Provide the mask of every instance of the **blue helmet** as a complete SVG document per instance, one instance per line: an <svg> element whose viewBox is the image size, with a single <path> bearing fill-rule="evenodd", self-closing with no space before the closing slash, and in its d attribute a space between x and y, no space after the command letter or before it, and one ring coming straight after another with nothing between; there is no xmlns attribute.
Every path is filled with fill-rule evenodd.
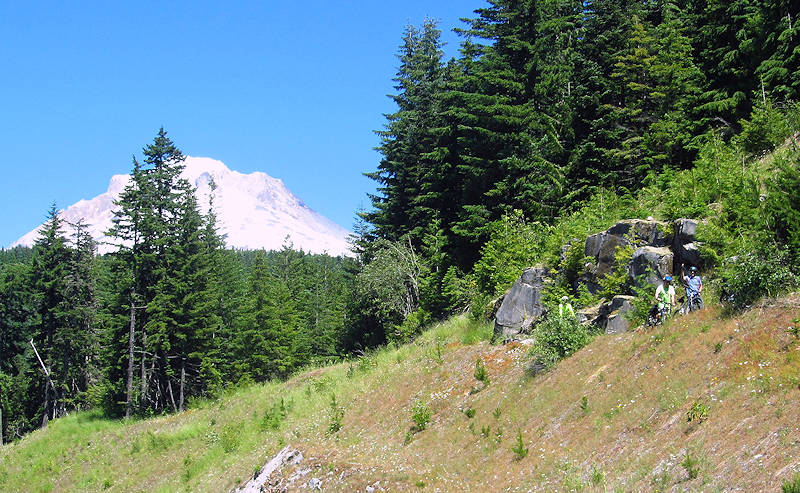
<svg viewBox="0 0 800 493"><path fill-rule="evenodd" d="M672 281L672 277L669 275L665 275L667 276L664 276L663 280L666 282L668 282Z"/></svg>

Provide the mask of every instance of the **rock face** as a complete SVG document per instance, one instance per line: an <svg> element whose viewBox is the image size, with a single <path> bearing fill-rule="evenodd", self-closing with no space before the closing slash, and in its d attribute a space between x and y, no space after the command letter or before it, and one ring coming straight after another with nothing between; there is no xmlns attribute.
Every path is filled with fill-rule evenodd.
<svg viewBox="0 0 800 493"><path fill-rule="evenodd" d="M632 282L637 276L646 272L648 268L652 269L651 277L655 279L672 272L672 256L666 254L675 240L668 223L651 220L631 219L618 222L606 231L589 236L585 245L585 256L593 258L578 281L586 286L590 293L596 294L599 290L598 280L610 273L616 266L616 248L629 246L638 247L630 264L624 267L629 272Z"/></svg>
<svg viewBox="0 0 800 493"><path fill-rule="evenodd" d="M580 322L601 327L607 333L620 333L629 330L629 321L625 315L633 310L632 287L644 280L645 288L655 290L665 275L675 275L680 272L681 265L702 267L703 262L696 237L698 222L691 219L679 219L671 223L653 220L631 219L620 221L605 231L591 235L585 241L584 254L590 259L573 287L577 290L582 284L593 294L599 293L600 287L599 280L620 267L628 273L628 279L622 293L618 293L610 302L606 300L594 306L577 310L576 315ZM505 297L496 313L495 333L510 338L525 330L545 313L545 308L541 302L541 292L547 272L540 267L526 269ZM621 266L616 256L618 247L630 247L634 249L631 259ZM569 245L564 245L561 253L564 260ZM569 244L580 242L576 239Z"/></svg>
<svg viewBox="0 0 800 493"><path fill-rule="evenodd" d="M495 335L501 335L505 339L514 337L531 326L533 322L544 314L545 308L541 300L541 295L547 273L547 269L540 267L525 269L520 277L505 296L500 307L497 311L495 318Z"/></svg>
<svg viewBox="0 0 800 493"><path fill-rule="evenodd" d="M704 263L699 250L701 243L697 242L696 237L698 222L691 219L677 219L674 224L675 235L672 247L674 255L674 272L679 272L681 264L688 266L695 266L702 269Z"/></svg>
<svg viewBox="0 0 800 493"><path fill-rule="evenodd" d="M638 280L639 276L645 276L646 283L655 287L659 285L664 276L673 272L673 264L674 256L672 251L666 247L644 246L635 250L631 261L628 267L629 277L629 281L632 285Z"/></svg>
<svg viewBox="0 0 800 493"><path fill-rule="evenodd" d="M608 334L613 334L626 332L629 329L630 323L626 315L634 309L633 304L634 296L618 295L613 298L611 303L606 306L609 312L605 326L605 332Z"/></svg>
<svg viewBox="0 0 800 493"><path fill-rule="evenodd" d="M608 313L607 310L607 303L602 302L596 305L582 308L576 311L576 315L580 323L587 325L595 325L604 327L606 322Z"/></svg>
<svg viewBox="0 0 800 493"><path fill-rule="evenodd" d="M611 302L602 302L596 305L578 310L576 314L580 322L586 325L593 325L604 329L605 333L612 334L625 332L629 329L630 323L626 314L633 310L633 304L634 296L624 295L618 295L613 298Z"/></svg>

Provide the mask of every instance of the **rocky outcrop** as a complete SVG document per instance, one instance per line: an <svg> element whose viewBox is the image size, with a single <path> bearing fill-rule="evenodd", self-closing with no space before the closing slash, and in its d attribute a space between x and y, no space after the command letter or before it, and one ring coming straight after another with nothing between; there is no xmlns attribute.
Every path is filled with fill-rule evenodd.
<svg viewBox="0 0 800 493"><path fill-rule="evenodd" d="M672 274L674 256L672 250L666 247L645 246L639 248L634 251L633 256L627 268L629 275L629 284L634 285L641 279L654 287L658 286L665 275Z"/></svg>
<svg viewBox="0 0 800 493"><path fill-rule="evenodd" d="M594 306L582 308L575 313L579 321L586 325L591 325L602 328L607 333L620 333L625 332L629 329L630 323L626 315L634 309L633 304L634 296L624 295L617 295L609 302L602 302Z"/></svg>
<svg viewBox="0 0 800 493"><path fill-rule="evenodd" d="M589 236L586 241L585 248L585 255L593 259L586 267L578 282L585 285L591 294L596 294L599 290L598 280L610 273L617 266L616 255L618 247L639 247L633 255L637 260L636 267L642 269L649 267L656 267L657 272L652 277L663 271L662 275L672 272L672 259L667 267L660 265L665 261L663 251L649 249L667 249L674 241L672 229L668 223L651 220L631 219L620 221L606 231ZM632 280L645 271L635 269L630 265L625 267L631 275Z"/></svg>
<svg viewBox="0 0 800 493"><path fill-rule="evenodd" d="M540 317L545 313L545 307L540 299L547 275L547 270L542 267L536 267L526 269L505 296L495 316L495 334L505 339L513 338L521 332L526 330Z"/></svg>
<svg viewBox="0 0 800 493"><path fill-rule="evenodd" d="M574 287L576 291L583 286L593 295L600 291L600 279L619 268L628 274L626 283L612 300L577 310L576 315L582 323L595 325L610 333L619 333L629 330L629 322L626 314L633 310L633 286L643 283L653 289L660 284L664 276L679 273L681 265L702 267L699 244L696 239L697 221L690 219L679 219L671 223L649 219L621 220L605 231L591 235L585 241L584 252L588 260ZM502 304L496 313L495 333L510 338L527 329L546 311L541 302L541 292L547 272L540 267L527 269L502 300ZM619 247L629 247L634 250L629 260L630 249L623 265L617 257ZM563 261L570 246L580 240L571 240L561 251Z"/></svg>
<svg viewBox="0 0 800 493"><path fill-rule="evenodd" d="M677 219L674 224L675 235L672 247L674 258L673 272L679 272L682 264L687 266L695 266L702 269L704 263L700 253L700 249L701 243L697 241L696 236L698 221L690 219Z"/></svg>
<svg viewBox="0 0 800 493"><path fill-rule="evenodd" d="M607 309L607 303L602 302L596 305L582 308L576 311L576 316L579 322L588 325L605 326L605 322L608 314Z"/></svg>
<svg viewBox="0 0 800 493"><path fill-rule="evenodd" d="M634 296L619 295L614 297L607 307L608 314L605 326L605 333L610 334L622 333L629 330L630 323L627 316L634 308L633 306Z"/></svg>

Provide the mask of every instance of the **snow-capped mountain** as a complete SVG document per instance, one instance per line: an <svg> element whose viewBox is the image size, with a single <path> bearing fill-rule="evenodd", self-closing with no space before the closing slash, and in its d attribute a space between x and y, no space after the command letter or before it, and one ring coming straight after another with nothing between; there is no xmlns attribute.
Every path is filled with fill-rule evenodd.
<svg viewBox="0 0 800 493"><path fill-rule="evenodd" d="M186 179L195 187L201 212L207 211L212 178L216 186L213 202L221 234L226 235L226 245L233 248L246 249L280 249L288 236L294 248L313 253L326 253L330 255L351 255L347 241L348 231L311 209L287 189L281 180L260 172L245 174L230 170L222 161L200 157L187 157L182 177ZM59 212L60 218L73 223L82 218L94 240L98 242L98 253L107 253L115 248L105 243L105 233L112 225L114 203L130 180L130 175L113 175L107 191L90 200L82 200ZM41 225L10 246L33 245ZM65 234L70 237L74 232L65 225Z"/></svg>

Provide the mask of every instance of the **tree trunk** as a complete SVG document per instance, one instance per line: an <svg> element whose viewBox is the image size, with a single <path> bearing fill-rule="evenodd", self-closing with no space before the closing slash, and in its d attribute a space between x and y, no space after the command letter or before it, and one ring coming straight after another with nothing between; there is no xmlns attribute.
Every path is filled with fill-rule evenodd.
<svg viewBox="0 0 800 493"><path fill-rule="evenodd" d="M134 361L135 322L135 317L134 294L131 298L130 315L129 342L129 356L127 374L127 384L125 418L129 418L131 414L132 396Z"/></svg>
<svg viewBox="0 0 800 493"><path fill-rule="evenodd" d="M54 386L52 383L49 372L37 350L32 339L28 342L30 343L46 377L43 415L42 424L42 428L46 428L48 423L49 394L49 388Z"/></svg>
<svg viewBox="0 0 800 493"><path fill-rule="evenodd" d="M4 437L3 430L2 408L0 404L0 447L2 447L4 443L3 438Z"/></svg>
<svg viewBox="0 0 800 493"><path fill-rule="evenodd" d="M42 428L46 428L48 424L49 414L49 390L50 382L49 377L46 381L44 400L44 405L42 423Z"/></svg>
<svg viewBox="0 0 800 493"><path fill-rule="evenodd" d="M179 402L179 407L178 411L181 412L183 411L184 398L185 376L185 358L181 358L181 375L180 379Z"/></svg>
<svg viewBox="0 0 800 493"><path fill-rule="evenodd" d="M178 408L177 408L172 388L171 380L168 376L167 379L167 388L172 406L173 410L177 411Z"/></svg>
<svg viewBox="0 0 800 493"><path fill-rule="evenodd" d="M146 331L143 326L142 333L142 345L141 368L141 394L140 399L143 410L146 406L148 397L147 394L148 390L148 386L146 370L146 339L147 335Z"/></svg>

